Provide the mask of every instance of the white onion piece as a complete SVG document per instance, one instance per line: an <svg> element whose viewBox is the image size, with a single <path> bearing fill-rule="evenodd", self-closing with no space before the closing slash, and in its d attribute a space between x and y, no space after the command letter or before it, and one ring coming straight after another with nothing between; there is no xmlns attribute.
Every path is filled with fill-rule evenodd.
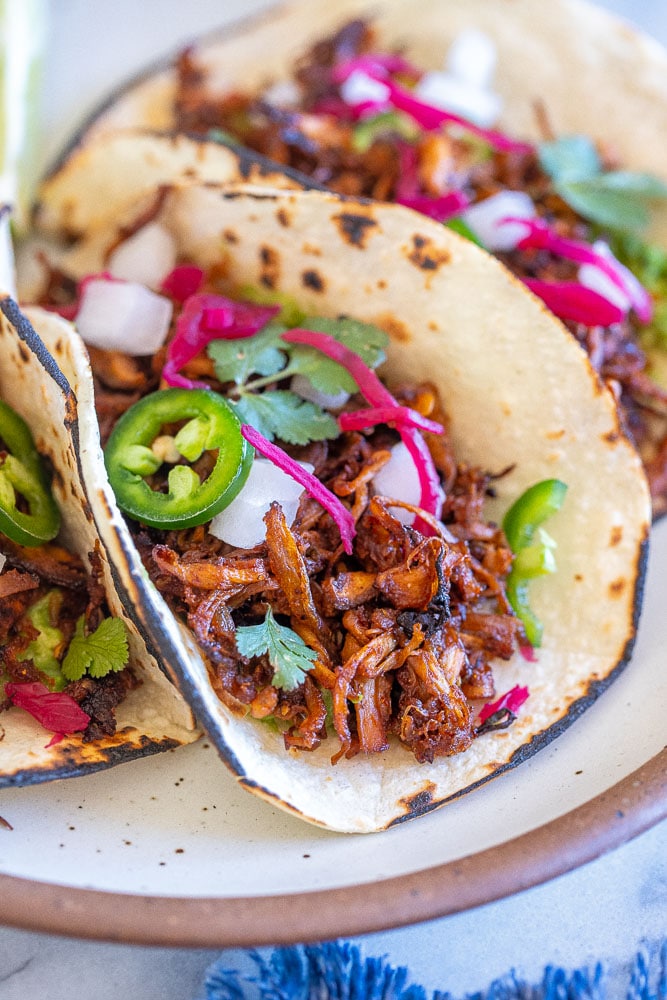
<svg viewBox="0 0 667 1000"><path fill-rule="evenodd" d="M174 238L169 231L157 222L149 222L115 248L108 261L108 270L115 277L126 281L139 283L153 289L158 289L164 279L174 268L177 258L177 250Z"/></svg>
<svg viewBox="0 0 667 1000"><path fill-rule="evenodd" d="M415 88L415 95L422 101L434 107L454 113L483 128L488 128L494 125L498 118L502 109L502 99L493 91L475 86L449 73L437 72L429 72L424 74Z"/></svg>
<svg viewBox="0 0 667 1000"><path fill-rule="evenodd" d="M0 553L0 574L3 570L6 562L6 557L4 554Z"/></svg>
<svg viewBox="0 0 667 1000"><path fill-rule="evenodd" d="M418 472L414 462L407 448L403 442L399 442L391 448L391 459L380 469L371 482L374 493L414 505L419 506L421 499L421 490ZM390 513L402 523L408 525L412 524L416 516L411 512L401 508L393 508Z"/></svg>
<svg viewBox="0 0 667 1000"><path fill-rule="evenodd" d="M497 60L497 52L495 44L490 37L483 32L476 29L466 29L457 36L450 47L446 58L445 67L449 74L474 88L481 90L489 90L493 81Z"/></svg>
<svg viewBox="0 0 667 1000"><path fill-rule="evenodd" d="M100 349L121 351L135 356L152 354L164 344L169 329L172 312L172 303L167 299L134 282L124 282L95 279L85 285L76 319L76 326L85 342Z"/></svg>
<svg viewBox="0 0 667 1000"><path fill-rule="evenodd" d="M269 87L263 96L263 100L272 105L279 107L293 107L299 104L301 93L299 87L293 80L282 80L276 82Z"/></svg>
<svg viewBox="0 0 667 1000"><path fill-rule="evenodd" d="M344 102L352 106L366 102L381 103L386 102L388 95L388 88L380 81L374 79L361 70L354 70L340 86L340 94Z"/></svg>
<svg viewBox="0 0 667 1000"><path fill-rule="evenodd" d="M626 312L630 309L631 303L630 299L618 285L603 271L593 264L582 264L578 271L578 280L585 287L597 293L619 308Z"/></svg>
<svg viewBox="0 0 667 1000"><path fill-rule="evenodd" d="M301 398L316 404L324 409L333 410L339 409L346 404L350 397L349 393L342 391L336 394L329 394L322 392L314 387L312 383L306 376L300 375L295 375L291 380L290 385L290 389Z"/></svg>
<svg viewBox="0 0 667 1000"><path fill-rule="evenodd" d="M504 190L471 206L462 213L462 218L488 251L507 251L515 249L518 242L527 235L526 228L516 223L502 222L507 218L520 218L533 219L536 214L534 203L526 193L521 191Z"/></svg>
<svg viewBox="0 0 667 1000"><path fill-rule="evenodd" d="M263 519L273 501L280 503L288 525L292 524L296 514L303 487L269 460L255 457L247 480L241 491L230 505L213 518L208 529L211 534L233 546L241 548L251 548L261 543L265 537L266 529ZM310 473L315 468L308 463L299 463Z"/></svg>

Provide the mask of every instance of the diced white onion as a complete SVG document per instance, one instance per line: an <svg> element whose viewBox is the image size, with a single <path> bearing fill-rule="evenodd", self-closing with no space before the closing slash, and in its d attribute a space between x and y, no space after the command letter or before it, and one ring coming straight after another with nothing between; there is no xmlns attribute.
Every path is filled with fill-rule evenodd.
<svg viewBox="0 0 667 1000"><path fill-rule="evenodd" d="M340 408L346 404L350 397L349 393L342 391L336 394L328 394L317 390L306 376L300 375L294 375L290 383L290 389L301 398L314 403L325 409L331 410L335 410Z"/></svg>
<svg viewBox="0 0 667 1000"><path fill-rule="evenodd" d="M263 95L263 99L270 104L279 107L293 107L299 104L301 94L298 86L293 80L280 80L271 85Z"/></svg>
<svg viewBox="0 0 667 1000"><path fill-rule="evenodd" d="M462 218L486 248L490 251L508 251L514 249L519 241L526 236L526 228L516 223L502 222L507 218L520 218L533 219L536 214L534 203L526 193L521 191L504 190L473 205L464 211Z"/></svg>
<svg viewBox="0 0 667 1000"><path fill-rule="evenodd" d="M3 570L6 562L6 557L4 554L0 553L0 574Z"/></svg>
<svg viewBox="0 0 667 1000"><path fill-rule="evenodd" d="M209 526L209 533L231 545L241 548L251 548L264 541L266 529L263 519L273 501L280 503L288 524L292 524L296 514L303 487L269 460L255 457L248 478L242 490L227 508L214 517ZM306 471L313 472L313 466L308 463L300 463Z"/></svg>
<svg viewBox="0 0 667 1000"><path fill-rule="evenodd" d="M497 60L497 51L493 40L483 32L476 29L466 29L455 38L447 54L445 67L449 74L477 89L484 90L490 89L494 77Z"/></svg>
<svg viewBox="0 0 667 1000"><path fill-rule="evenodd" d="M153 289L158 289L164 279L175 266L177 258L177 250L174 238L165 227L156 222L149 222L115 248L108 261L108 270L114 277L141 284Z"/></svg>
<svg viewBox="0 0 667 1000"><path fill-rule="evenodd" d="M84 289L76 319L76 326L84 340L91 345L102 349L120 351L135 356L152 354L164 344L169 329L172 312L172 304L167 298L157 295L142 285L132 282L109 281L101 279L96 279L87 283Z"/></svg>
<svg viewBox="0 0 667 1000"><path fill-rule="evenodd" d="M427 72L420 80L415 89L415 95L422 101L430 105L456 114L483 128L488 128L495 124L502 109L501 97L491 90L478 87L449 73L437 72Z"/></svg>
<svg viewBox="0 0 667 1000"><path fill-rule="evenodd" d="M340 92L342 99L348 104L352 106L366 102L381 103L387 100L388 94L388 89L382 82L374 79L361 70L354 70L341 85Z"/></svg>
<svg viewBox="0 0 667 1000"><path fill-rule="evenodd" d="M594 264L583 264L578 271L578 279L581 284L600 295L616 306L627 312L631 305L630 299L624 292L610 277Z"/></svg>
<svg viewBox="0 0 667 1000"><path fill-rule="evenodd" d="M374 493L419 506L421 498L421 490L417 468L408 450L403 442L399 442L391 448L391 459L381 468L372 481L372 488ZM416 516L412 512L399 508L393 508L390 513L404 524L412 524Z"/></svg>

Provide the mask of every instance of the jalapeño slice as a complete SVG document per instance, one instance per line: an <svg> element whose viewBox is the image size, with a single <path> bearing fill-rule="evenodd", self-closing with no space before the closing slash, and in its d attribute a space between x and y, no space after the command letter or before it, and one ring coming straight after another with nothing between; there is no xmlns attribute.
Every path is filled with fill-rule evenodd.
<svg viewBox="0 0 667 1000"><path fill-rule="evenodd" d="M17 543L24 546L37 546L51 540L57 535L60 525L60 513L51 492L45 468L27 424L9 405L0 401L0 500L0 531Z"/></svg>
<svg viewBox="0 0 667 1000"><path fill-rule="evenodd" d="M231 503L246 481L255 452L241 435L240 422L230 406L219 394L207 389L170 388L152 393L133 405L118 421L105 447L105 462L110 482L121 509L133 519L156 528L187 528L205 523ZM213 467L203 480L192 466L206 451L217 452ZM166 493L156 489L147 480L165 463L172 463L166 481ZM162 435L163 427L187 421L174 436Z"/></svg>

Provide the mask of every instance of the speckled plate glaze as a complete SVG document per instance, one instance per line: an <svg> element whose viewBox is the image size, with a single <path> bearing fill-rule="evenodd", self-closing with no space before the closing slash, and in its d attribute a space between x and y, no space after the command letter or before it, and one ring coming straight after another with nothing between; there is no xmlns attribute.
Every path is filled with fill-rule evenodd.
<svg viewBox="0 0 667 1000"><path fill-rule="evenodd" d="M202 946L294 942L368 932L429 919L470 908L519 891L563 873L623 843L667 815L667 751L665 747L667 676L663 666L667 637L664 597L667 587L667 522L654 529L643 618L632 663L577 724L525 764L439 811L372 837L337 835L304 824L241 791L206 742L89 777L28 789L10 789L0 793L0 922L53 933L139 943ZM95 9L97 27L86 44L86 5L71 3L54 12L60 52L52 61L48 101L57 121L48 125L53 142L61 141L68 120L81 116L83 100L120 80L143 61L131 44L120 44L120 28L132 38L133 4L119 0L105 15L103 6ZM202 28L268 4L228 0L224 5L200 3L172 37L165 32L167 16L144 47L143 62L154 58L156 36L163 48L173 47ZM101 80L113 51L113 77Z"/></svg>
<svg viewBox="0 0 667 1000"><path fill-rule="evenodd" d="M664 747L667 706L667 676L662 668L667 632L662 596L667 586L667 522L656 527L649 564L645 610L632 663L576 725L522 766L431 815L374 836L343 836L310 827L239 790L210 745L204 742L108 772L40 787L4 790L0 802L0 922L71 935L145 943L208 946L302 941L377 930L445 915L496 899L556 876L628 840L667 815L667 751Z"/></svg>

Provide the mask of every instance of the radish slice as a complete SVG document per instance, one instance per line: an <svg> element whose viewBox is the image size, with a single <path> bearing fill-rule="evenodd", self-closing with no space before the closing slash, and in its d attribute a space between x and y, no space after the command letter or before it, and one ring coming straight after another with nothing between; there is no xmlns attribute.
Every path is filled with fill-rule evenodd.
<svg viewBox="0 0 667 1000"><path fill-rule="evenodd" d="M152 355L164 344L169 330L172 314L172 303L167 299L134 282L98 279L91 279L83 287L76 319L77 329L86 343L104 350L119 351L135 356Z"/></svg>
<svg viewBox="0 0 667 1000"><path fill-rule="evenodd" d="M296 515L300 498L304 490L303 486L269 460L255 457L244 487L230 505L214 517L208 529L211 534L233 546L241 548L251 548L263 542L265 535L264 517L273 501L277 501L283 510L287 523L291 525ZM314 467L308 463L298 463L308 472L313 473Z"/></svg>
<svg viewBox="0 0 667 1000"><path fill-rule="evenodd" d="M108 259L108 270L115 277L130 282L136 282L155 290L159 289L163 280L174 268L177 257L176 243L172 235L157 222L150 222L117 246Z"/></svg>

